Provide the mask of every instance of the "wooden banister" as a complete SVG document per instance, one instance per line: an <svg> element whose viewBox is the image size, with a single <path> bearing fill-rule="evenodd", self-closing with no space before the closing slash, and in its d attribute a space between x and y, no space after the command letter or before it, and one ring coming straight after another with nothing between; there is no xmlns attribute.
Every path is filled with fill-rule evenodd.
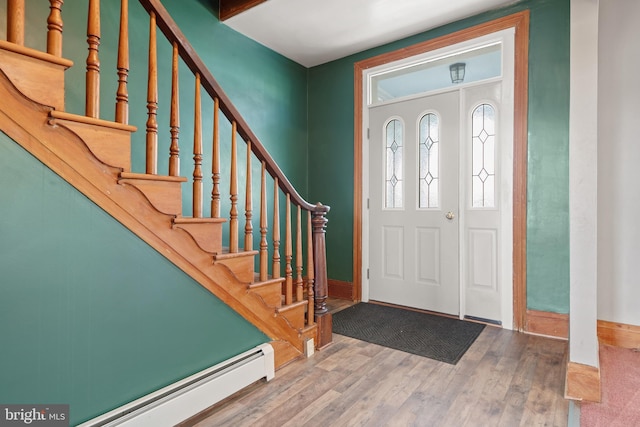
<svg viewBox="0 0 640 427"><path fill-rule="evenodd" d="M245 195L245 229L244 250L249 251L253 250L253 237L252 214L252 188L251 151L251 141L247 141L246 160L246 172Z"/></svg>
<svg viewBox="0 0 640 427"><path fill-rule="evenodd" d="M325 233L329 208L319 203L314 205L303 199L284 174L223 91L210 72L159 0L139 0L145 9L156 18L157 25L193 74L200 77L202 87L214 101L214 140L212 176L213 180L211 216L219 214L219 192L218 187L219 175L218 110L223 113L232 126L231 151L231 173L230 192L231 204L229 228L229 251L233 253L238 251L237 172L236 135L239 135L262 164L263 169L274 178L274 191L272 274L273 278L281 278L280 241L279 189L286 195L285 276L284 287L285 301L288 305L293 299L292 235L290 214L291 204L309 212L310 218L308 229L310 236L307 279L307 297L309 305L307 321L310 325L314 319L318 326L318 339L317 346L321 347L331 342L331 315L327 309L326 303L328 292ZM267 257L266 245L263 241L266 235L266 205L263 205L264 179L262 176L261 191L261 218L260 277L265 278L267 269L262 261ZM250 247L251 232L250 171L249 157L247 163L247 192L246 206L247 224L245 228L245 249ZM296 258L296 299L300 300L304 298L304 291L301 262ZM296 240L296 251L301 254L301 241ZM300 239L300 219L298 219L297 239Z"/></svg>
<svg viewBox="0 0 640 427"><path fill-rule="evenodd" d="M285 304L290 304L294 301L292 297L293 293L292 246L291 212L290 195L286 194L285 215L285 291Z"/></svg>
<svg viewBox="0 0 640 427"><path fill-rule="evenodd" d="M24 47L25 23L25 0L7 0L7 41Z"/></svg>
<svg viewBox="0 0 640 427"><path fill-rule="evenodd" d="M272 238L273 247L272 274L273 278L277 278L281 277L281 273L280 244L280 225L279 202L278 179L277 176L274 180L273 211L273 233Z"/></svg>
<svg viewBox="0 0 640 427"><path fill-rule="evenodd" d="M170 135L168 175L176 179L180 174L179 61L183 61L195 77L193 137L193 170L192 203L193 217L203 219L203 164L207 162L203 145L203 105L209 105L200 97L208 95L213 102L211 218L221 219L221 180L220 155L221 145L228 143L220 141L220 111L225 116L231 126L229 193L230 200L229 223L229 252L233 254L242 251L251 253L237 254L237 259L253 253L253 205L252 170L256 157L261 164L260 193L259 279L264 282L269 282L269 267L275 283L282 283L284 303L306 308L305 326L318 323L319 346L330 343L330 316L327 310L327 275L325 245L325 232L329 207L321 204L311 204L302 198L230 101L159 0L138 0L149 14L148 75L146 101L146 180L158 179L158 115L159 96L158 87L159 71L157 29L161 31L172 46L170 111L168 127ZM100 65L99 49L101 42L100 0L88 0L87 36L85 120L100 121ZM129 122L129 92L130 60L129 37L129 0L120 0L120 18L118 36L117 83L114 124L125 125ZM49 14L47 20L47 54L55 60L61 60L63 23L62 16L63 0L49 0ZM24 46L25 0L7 0L7 45ZM244 196L238 188L238 136L246 143L246 163ZM267 173L273 178L273 218L268 220ZM239 197L244 197L244 229L240 229L239 220ZM272 256L269 260L268 224L272 220ZM280 214L280 200L283 195L285 208L284 219ZM239 249L239 236L244 231L244 247ZM180 205L170 211L173 215L180 216ZM307 222L303 225L303 209L308 213ZM281 226L285 226L283 243L281 241ZM284 253L284 265L281 265L281 248ZM321 324L329 327L320 333ZM207 250L213 253L221 249Z"/></svg>
<svg viewBox="0 0 640 427"><path fill-rule="evenodd" d="M264 160L261 164L261 183L260 206L260 232L261 236L260 241L260 247L259 251L260 255L259 259L260 266L259 281L266 281L268 277L268 247L267 234L268 230L267 207L267 197L266 174L266 168Z"/></svg>
<svg viewBox="0 0 640 427"><path fill-rule="evenodd" d="M87 42L89 51L86 62L86 97L85 112L86 116L93 118L99 118L100 84L100 70L99 49L101 33L100 26L100 0L89 0L89 13L87 27Z"/></svg>
<svg viewBox="0 0 640 427"><path fill-rule="evenodd" d="M302 301L304 297L303 294L303 282L302 273L303 269L302 238L301 210L299 205L297 208L296 225L296 272L295 283L296 301Z"/></svg>
<svg viewBox="0 0 640 427"><path fill-rule="evenodd" d="M267 172L272 176L278 178L279 185L282 191L291 195L292 202L306 210L328 212L328 207L323 205L314 205L303 199L289 181L257 137L251 130L248 125L226 95L196 52L159 0L138 0L149 13L155 13L158 27L171 44L176 43L178 47L181 58L194 74L200 74L203 88L213 99L219 98L219 107L228 120L236 122L237 132L244 141L252 141L252 151L259 161L265 161Z"/></svg>
<svg viewBox="0 0 640 427"><path fill-rule="evenodd" d="M48 26L47 41L47 53L60 57L62 56L62 41L63 23L61 11L63 0L50 0L50 13L47 22Z"/></svg>
<svg viewBox="0 0 640 427"><path fill-rule="evenodd" d="M180 174L179 141L180 116L179 103L179 61L178 50L176 44L173 44L172 67L171 103L170 116L170 132L171 138L169 164L169 176L177 176Z"/></svg>
<svg viewBox="0 0 640 427"><path fill-rule="evenodd" d="M212 184L213 182L211 200L211 218L220 218L220 158L219 135L219 102L218 98L214 98L214 105L213 130L212 164Z"/></svg>
<svg viewBox="0 0 640 427"><path fill-rule="evenodd" d="M326 300L328 296L328 284L326 264L326 258L323 256L326 252L325 246L326 246L325 240L326 224L328 222L323 211L319 210L314 212L312 220L313 232L313 236L315 280L315 314L320 315L328 312L326 304Z"/></svg>
<svg viewBox="0 0 640 427"><path fill-rule="evenodd" d="M314 284L314 266L313 243L312 220L312 212L308 210L307 225L307 281L308 317L307 321L310 325L314 320L315 297Z"/></svg>
<svg viewBox="0 0 640 427"><path fill-rule="evenodd" d="M155 13L151 12L150 15L148 63L147 109L148 118L146 124L146 174L157 174L157 155L158 133L157 111L158 107L158 76L157 53L156 18Z"/></svg>
<svg viewBox="0 0 640 427"><path fill-rule="evenodd" d="M119 33L119 41L117 67L118 81L118 86L116 96L116 104L115 121L124 124L128 124L129 117L128 92L129 54L128 10L128 0L121 0L120 28Z"/></svg>
<svg viewBox="0 0 640 427"><path fill-rule="evenodd" d="M231 149L230 180L230 203L231 201L229 228L229 236L230 240L229 245L229 250L232 254L238 252L238 211L237 207L238 199L238 190L237 159L237 142L236 138L237 130L235 120L232 123Z"/></svg>
<svg viewBox="0 0 640 427"><path fill-rule="evenodd" d="M192 208L193 210L192 216L195 218L202 218L203 214L203 187L202 178L203 180L202 163L203 152L202 139L201 100L201 85L200 74L195 74L194 119L194 133L193 156L194 163L193 178Z"/></svg>

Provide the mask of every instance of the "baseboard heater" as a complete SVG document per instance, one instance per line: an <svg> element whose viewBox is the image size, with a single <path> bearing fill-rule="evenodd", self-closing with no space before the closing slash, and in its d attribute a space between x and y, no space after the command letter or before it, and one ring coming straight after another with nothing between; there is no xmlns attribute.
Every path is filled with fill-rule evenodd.
<svg viewBox="0 0 640 427"><path fill-rule="evenodd" d="M81 424L80 427L116 426L129 427L153 427L172 426L185 420L258 380L264 378L268 381L274 377L275 362L273 349L270 344L264 344L255 348L143 397Z"/></svg>

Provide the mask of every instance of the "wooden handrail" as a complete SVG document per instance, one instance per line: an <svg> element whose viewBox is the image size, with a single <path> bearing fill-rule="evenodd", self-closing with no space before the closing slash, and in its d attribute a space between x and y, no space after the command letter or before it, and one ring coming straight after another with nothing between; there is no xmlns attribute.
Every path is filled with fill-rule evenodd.
<svg viewBox="0 0 640 427"><path fill-rule="evenodd" d="M278 178L280 188L286 193L290 194L293 203L313 212L329 212L330 207L320 204L312 204L303 199L289 181L257 137L251 130L247 124L196 52L165 8L159 0L138 0L148 12L155 14L158 27L171 44L176 44L181 58L193 73L201 75L201 83L203 87L212 98L219 100L219 108L230 122L236 121L237 132L244 141L252 141L252 152L260 161L264 161L270 175Z"/></svg>

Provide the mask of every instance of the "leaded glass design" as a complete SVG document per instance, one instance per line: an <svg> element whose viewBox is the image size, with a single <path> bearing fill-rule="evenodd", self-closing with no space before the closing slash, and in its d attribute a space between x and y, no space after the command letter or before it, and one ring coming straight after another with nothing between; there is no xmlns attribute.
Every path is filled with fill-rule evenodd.
<svg viewBox="0 0 640 427"><path fill-rule="evenodd" d="M481 104L472 112L472 207L495 207L495 111L494 107L488 104Z"/></svg>
<svg viewBox="0 0 640 427"><path fill-rule="evenodd" d="M439 121L437 116L432 113L428 113L421 118L419 125L419 208L435 208L439 207Z"/></svg>
<svg viewBox="0 0 640 427"><path fill-rule="evenodd" d="M403 126L401 120L393 119L386 125L385 134L385 164L386 168L385 177L385 208L402 208L403 206Z"/></svg>

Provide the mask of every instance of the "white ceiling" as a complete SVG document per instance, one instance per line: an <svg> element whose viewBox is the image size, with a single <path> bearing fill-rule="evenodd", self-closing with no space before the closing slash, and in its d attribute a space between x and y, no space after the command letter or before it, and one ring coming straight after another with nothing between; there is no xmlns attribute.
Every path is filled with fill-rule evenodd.
<svg viewBox="0 0 640 427"><path fill-rule="evenodd" d="M228 26L304 66L311 67L409 36L488 10L510 3L515 0L291 0L269 0L225 21Z"/></svg>

